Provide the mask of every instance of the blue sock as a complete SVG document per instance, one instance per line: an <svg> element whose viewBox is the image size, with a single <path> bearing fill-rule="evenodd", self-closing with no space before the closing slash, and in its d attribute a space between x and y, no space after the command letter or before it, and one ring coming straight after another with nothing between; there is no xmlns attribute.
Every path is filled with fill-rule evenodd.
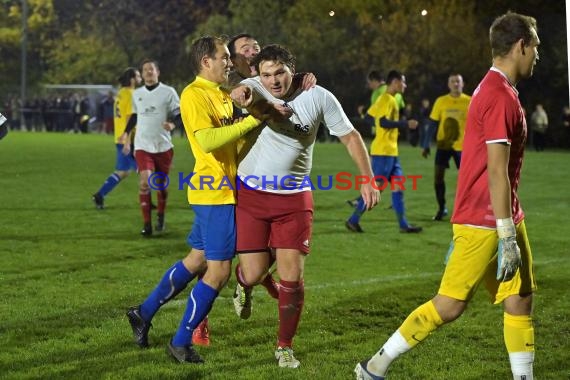
<svg viewBox="0 0 570 380"><path fill-rule="evenodd" d="M103 197L113 190L121 180L121 179L116 173L112 173L106 180L98 192Z"/></svg>
<svg viewBox="0 0 570 380"><path fill-rule="evenodd" d="M185 289L188 284L195 276L186 269L181 260L167 270L157 287L153 290L146 300L142 303L140 308L142 317L146 322L151 321L153 317L160 307L176 296L180 292Z"/></svg>
<svg viewBox="0 0 570 380"><path fill-rule="evenodd" d="M359 196L357 205L354 212L348 221L353 224L359 223L359 221L361 217L365 211L365 205L364 201L362 197L360 197Z"/></svg>
<svg viewBox="0 0 570 380"><path fill-rule="evenodd" d="M172 345L176 347L181 347L190 346L192 343L192 334L194 330L210 311L214 302L218 295L218 291L206 284L200 279L191 292L188 299L187 307L182 320L178 329L172 340Z"/></svg>
<svg viewBox="0 0 570 380"><path fill-rule="evenodd" d="M408 223L405 216L404 198L403 200L404 195L402 191L392 192L392 205L397 217L400 228L408 228Z"/></svg>

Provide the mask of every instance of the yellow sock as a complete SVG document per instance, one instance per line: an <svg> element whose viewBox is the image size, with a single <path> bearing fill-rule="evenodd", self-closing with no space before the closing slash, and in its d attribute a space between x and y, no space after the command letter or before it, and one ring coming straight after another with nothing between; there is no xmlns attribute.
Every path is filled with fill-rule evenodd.
<svg viewBox="0 0 570 380"><path fill-rule="evenodd" d="M437 311L432 301L430 300L413 311L399 328L400 333L410 346L413 347L422 341L433 331L443 324L443 321Z"/></svg>
<svg viewBox="0 0 570 380"><path fill-rule="evenodd" d="M532 322L532 318L528 315L522 316L515 316L504 312L504 340L508 353L523 352L534 352L534 331Z"/></svg>

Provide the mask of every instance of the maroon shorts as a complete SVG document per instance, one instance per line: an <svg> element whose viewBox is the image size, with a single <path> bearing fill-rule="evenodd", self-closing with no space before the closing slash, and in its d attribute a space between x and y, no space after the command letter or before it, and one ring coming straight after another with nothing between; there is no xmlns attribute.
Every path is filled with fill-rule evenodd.
<svg viewBox="0 0 570 380"><path fill-rule="evenodd" d="M310 242L312 230L313 210L313 202L312 193L308 191L290 194L278 194L248 189L242 182L238 191L236 212L237 234L237 253L266 251L270 248L296 249L306 254L310 251Z"/></svg>
<svg viewBox="0 0 570 380"><path fill-rule="evenodd" d="M161 172L168 175L170 169L173 157L173 149L164 152L158 153L151 153L141 150L135 150L135 157L139 173L140 171L149 170L155 172Z"/></svg>

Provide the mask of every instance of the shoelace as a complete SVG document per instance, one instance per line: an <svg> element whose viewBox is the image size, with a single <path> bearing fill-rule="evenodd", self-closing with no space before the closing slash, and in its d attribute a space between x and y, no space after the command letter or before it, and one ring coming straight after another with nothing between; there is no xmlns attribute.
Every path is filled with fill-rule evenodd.
<svg viewBox="0 0 570 380"><path fill-rule="evenodd" d="M277 350L281 353L282 356L281 357L287 362L293 362L294 359L292 350L289 348L281 348Z"/></svg>

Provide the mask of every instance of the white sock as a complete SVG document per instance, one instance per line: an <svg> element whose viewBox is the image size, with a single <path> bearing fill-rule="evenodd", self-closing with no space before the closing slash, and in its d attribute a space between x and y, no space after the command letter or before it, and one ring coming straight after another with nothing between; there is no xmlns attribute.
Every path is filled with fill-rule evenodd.
<svg viewBox="0 0 570 380"><path fill-rule="evenodd" d="M368 362L368 369L372 374L380 376L385 376L389 366L398 356L406 352L411 348L410 346L403 337L398 329L386 342L383 346Z"/></svg>
<svg viewBox="0 0 570 380"><path fill-rule="evenodd" d="M509 358L511 366L511 370L513 375L513 380L533 380L533 372L534 352L516 352L509 354Z"/></svg>

